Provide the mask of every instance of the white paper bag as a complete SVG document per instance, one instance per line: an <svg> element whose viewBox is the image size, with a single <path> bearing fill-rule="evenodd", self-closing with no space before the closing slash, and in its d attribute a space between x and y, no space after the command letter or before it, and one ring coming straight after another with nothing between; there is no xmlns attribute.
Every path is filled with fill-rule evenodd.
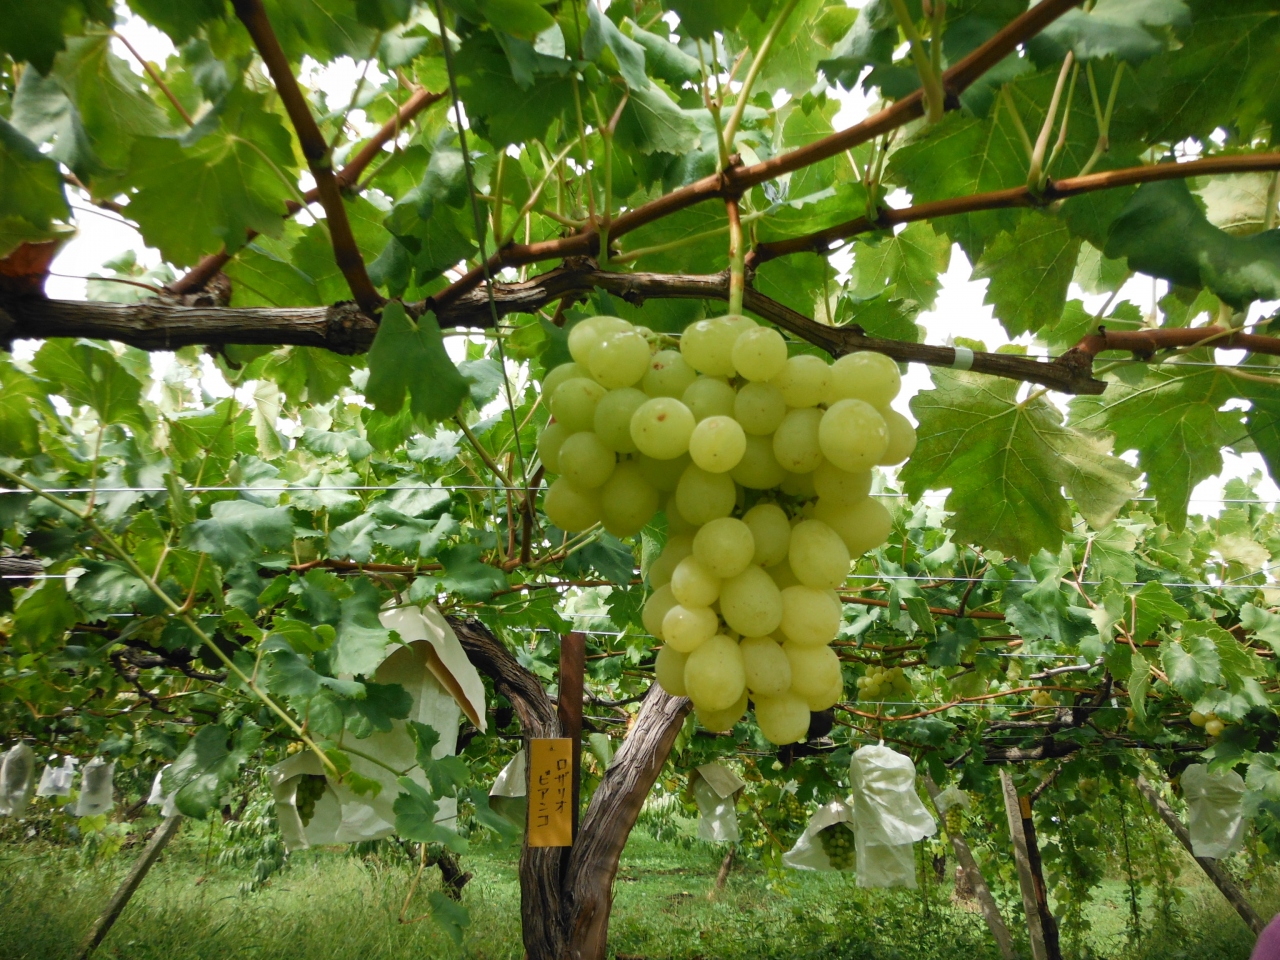
<svg viewBox="0 0 1280 960"><path fill-rule="evenodd" d="M390 652L371 678L379 684L399 684L412 696L413 704L407 719L392 721L392 730L357 739L345 731L338 739L338 748L347 745L382 762L349 753L352 771L383 785L377 796L360 795L335 779L328 779L322 796L317 800L313 818L304 825L297 811L297 777L323 775L320 760L309 751L300 752L267 771L286 849L304 849L310 845L345 843L385 838L394 832L395 815L392 806L401 791L394 768L425 787L428 779L416 763L416 744L408 730L408 720L426 724L440 735L432 754L434 759L455 754L460 719L463 713L483 732L486 728L483 682L447 622L435 607L400 606L384 610L380 615L382 626L396 631L405 643L387 648ZM455 798L440 798L435 821L452 827L458 815Z"/></svg>
<svg viewBox="0 0 1280 960"><path fill-rule="evenodd" d="M1245 782L1235 771L1226 770L1212 775L1206 765L1196 764L1185 768L1180 780L1188 811L1188 830L1194 855L1198 857L1221 859L1229 857L1242 848L1244 836L1243 800L1245 789Z"/></svg>
<svg viewBox="0 0 1280 960"><path fill-rule="evenodd" d="M698 834L700 839L713 842L736 842L741 838L736 811L736 796L745 787L745 783L733 770L718 761L698 766L691 775L693 793L699 809Z"/></svg>
<svg viewBox="0 0 1280 960"><path fill-rule="evenodd" d="M70 794L73 784L76 766L78 762L77 758L68 756L63 758L63 764L59 767L54 767L52 763L53 757L43 772L36 793L37 797L66 796Z"/></svg>
<svg viewBox="0 0 1280 960"><path fill-rule="evenodd" d="M153 781L153 785L147 803L148 805L161 807L161 814L166 818L178 815L176 804L176 796L166 795L163 788L162 779L164 772L172 765L165 765L157 773Z"/></svg>
<svg viewBox="0 0 1280 960"><path fill-rule="evenodd" d="M525 752L522 748L502 769L495 780L489 792L489 802L491 809L511 822L523 828L527 819L527 761Z"/></svg>
<svg viewBox="0 0 1280 960"><path fill-rule="evenodd" d="M114 762L108 762L99 757L95 757L86 766L82 773L80 794L74 814L79 817L92 816L108 812L114 807L113 786Z"/></svg>
<svg viewBox="0 0 1280 960"><path fill-rule="evenodd" d="M944 815L953 807L958 807L963 811L969 811L972 806L972 801L968 793L953 784L940 792L934 802L935 807L940 814Z"/></svg>
<svg viewBox="0 0 1280 960"><path fill-rule="evenodd" d="M794 869L827 872L835 871L837 867L832 864L819 835L823 831L832 827L848 830L852 839L855 835L852 807L838 799L819 808L810 819L808 825L791 850L782 856L783 864Z"/></svg>
<svg viewBox="0 0 1280 960"><path fill-rule="evenodd" d="M35 757L33 750L26 743L18 742L6 752L0 765L0 815L23 817L33 792Z"/></svg>
<svg viewBox="0 0 1280 960"><path fill-rule="evenodd" d="M861 747L854 755L851 764L851 782L853 789L854 828L856 833L858 886L865 887L917 886L912 844L936 833L937 825L922 803L915 789L915 767L910 758L882 745Z"/></svg>

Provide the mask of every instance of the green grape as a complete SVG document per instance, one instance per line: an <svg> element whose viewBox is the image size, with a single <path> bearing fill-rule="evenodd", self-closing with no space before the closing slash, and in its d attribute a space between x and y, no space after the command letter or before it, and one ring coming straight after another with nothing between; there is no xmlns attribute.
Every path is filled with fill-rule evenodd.
<svg viewBox="0 0 1280 960"><path fill-rule="evenodd" d="M778 463L773 451L772 437L747 435L745 439L745 446L741 461L729 472L734 481L749 489L766 490L779 486L785 479L787 474Z"/></svg>
<svg viewBox="0 0 1280 960"><path fill-rule="evenodd" d="M783 613L780 625L783 633L789 642L805 646L823 646L835 639L844 615L838 598L828 591L798 584L785 587L781 591Z"/></svg>
<svg viewBox="0 0 1280 960"><path fill-rule="evenodd" d="M686 557L692 554L693 538L687 535L674 535L668 539L659 557L650 565L647 578L651 586L655 588L670 582L675 566Z"/></svg>
<svg viewBox="0 0 1280 960"><path fill-rule="evenodd" d="M779 696L791 688L791 665L781 645L768 635L743 638L739 645L742 652L748 689L756 696Z"/></svg>
<svg viewBox="0 0 1280 960"><path fill-rule="evenodd" d="M648 400L637 408L631 419L630 428L632 438L641 453L658 460L672 460L687 452L689 439L696 424L693 414L681 401L668 397L659 397Z"/></svg>
<svg viewBox="0 0 1280 960"><path fill-rule="evenodd" d="M656 588L646 601L642 611L642 623L650 635L661 641L663 640L662 627L666 613L678 603L668 583Z"/></svg>
<svg viewBox="0 0 1280 960"><path fill-rule="evenodd" d="M687 660L687 655L676 650L669 645L665 645L658 650L655 665L655 678L662 689L669 694L677 697L686 696L686 689L684 683L684 672Z"/></svg>
<svg viewBox="0 0 1280 960"><path fill-rule="evenodd" d="M662 631L664 642L680 652L688 655L717 634L718 620L714 611L709 607L689 607L678 604L669 609L663 618Z"/></svg>
<svg viewBox="0 0 1280 960"><path fill-rule="evenodd" d="M557 366L548 372L542 381L542 395L548 402L560 384L570 379L579 378L590 379L591 375L589 369L582 365L572 361Z"/></svg>
<svg viewBox="0 0 1280 960"><path fill-rule="evenodd" d="M779 375L787 363L787 345L782 336L776 330L766 327L754 326L738 335L731 350L731 360L739 375L750 381L768 381Z"/></svg>
<svg viewBox="0 0 1280 960"><path fill-rule="evenodd" d="M732 358L732 350L738 331L732 320L726 317L700 320L686 328L681 338L681 354L689 365L699 372L711 376L732 377L735 373Z"/></svg>
<svg viewBox="0 0 1280 960"><path fill-rule="evenodd" d="M778 564L768 567L766 571L781 591L791 586L799 586L799 582L787 561L784 560Z"/></svg>
<svg viewBox="0 0 1280 960"><path fill-rule="evenodd" d="M562 444L571 434L561 423L553 421L543 428L538 438L537 447L538 455L547 472L554 474L560 474L559 453Z"/></svg>
<svg viewBox="0 0 1280 960"><path fill-rule="evenodd" d="M673 459L657 460L639 453L633 458L647 481L662 493L674 493L682 473L692 461L687 453Z"/></svg>
<svg viewBox="0 0 1280 960"><path fill-rule="evenodd" d="M745 570L751 563L755 548L754 538L750 526L742 520L730 517L722 517L711 521L700 528L694 538L692 553L704 567L720 578L733 577Z"/></svg>
<svg viewBox="0 0 1280 960"><path fill-rule="evenodd" d="M667 500L663 510L667 520L669 534L686 534L690 536L696 533L699 525L691 522L685 518L678 508L676 495L673 493Z"/></svg>
<svg viewBox="0 0 1280 960"><path fill-rule="evenodd" d="M751 382L744 385L738 390L734 402L733 415L747 434L763 436L772 434L781 423L787 413L787 405L780 390L771 383Z"/></svg>
<svg viewBox="0 0 1280 960"><path fill-rule="evenodd" d="M839 659L833 648L826 645L810 646L788 642L783 645L783 650L791 664L792 682L791 691L803 699L821 696L836 682L840 681L841 671Z"/></svg>
<svg viewBox="0 0 1280 960"><path fill-rule="evenodd" d="M954 837L960 836L963 828L963 811L957 803L956 805L949 806L944 815L944 821L946 830L949 836Z"/></svg>
<svg viewBox="0 0 1280 960"><path fill-rule="evenodd" d="M606 388L613 389L632 386L640 381L649 369L650 355L649 343L642 335L632 330L610 333L598 341L592 348L589 356L588 365L594 379Z"/></svg>
<svg viewBox="0 0 1280 960"><path fill-rule="evenodd" d="M603 524L608 532L617 537L629 537L639 533L656 513L659 505L659 492L645 480L640 470L634 463L626 462L617 466L612 475L601 487L601 508Z"/></svg>
<svg viewBox="0 0 1280 960"><path fill-rule="evenodd" d="M822 402L830 375L830 368L821 358L811 355L801 355L788 359L783 369L772 382L780 391L788 407L797 408L815 407Z"/></svg>
<svg viewBox="0 0 1280 960"><path fill-rule="evenodd" d="M781 621L783 611L781 593L767 573L759 566L751 565L735 576L723 580L720 587L720 612L726 623L735 631L744 636L765 636L777 629Z"/></svg>
<svg viewBox="0 0 1280 960"><path fill-rule="evenodd" d="M566 479L562 477L554 481L546 490L543 500L543 511L556 527L568 533L576 533L591 527L601 520L601 504L598 490L582 491L576 488Z"/></svg>
<svg viewBox="0 0 1280 960"><path fill-rule="evenodd" d="M819 712L829 709L841 700L844 694L843 677L837 671L837 675L830 677L828 685L825 689L811 691L803 697L811 712Z"/></svg>
<svg viewBox="0 0 1280 960"><path fill-rule="evenodd" d="M824 394L824 402L830 406L843 399L859 399L876 408L887 407L899 391L901 383L900 374L896 363L882 354L865 351L846 355L836 360L830 369L830 375Z"/></svg>
<svg viewBox="0 0 1280 960"><path fill-rule="evenodd" d="M695 708L695 713L697 720L706 730L716 733L724 733L730 731L745 715L748 704L747 694L745 690L737 702L724 710L712 711Z"/></svg>
<svg viewBox="0 0 1280 960"><path fill-rule="evenodd" d="M295 790L295 805L302 823L305 828L313 819L317 801L322 798L327 787L327 779L322 775L301 774L297 779Z"/></svg>
<svg viewBox="0 0 1280 960"><path fill-rule="evenodd" d="M812 472L800 473L787 472L779 488L784 494L802 499L810 499L816 496Z"/></svg>
<svg viewBox="0 0 1280 960"><path fill-rule="evenodd" d="M855 834L845 822L839 822L822 829L817 835L819 842L831 865L836 870L841 871L855 868L856 862Z"/></svg>
<svg viewBox="0 0 1280 960"><path fill-rule="evenodd" d="M704 711L726 710L738 702L745 690L745 672L742 655L736 642L727 636L717 635L699 645L688 657L684 678L689 697L697 708Z"/></svg>
<svg viewBox="0 0 1280 960"><path fill-rule="evenodd" d="M573 326L568 333L568 348L574 361L589 370L589 361L591 352L597 344L607 336L613 333L632 330L631 324L621 318L606 316L598 316L585 319Z"/></svg>
<svg viewBox="0 0 1280 960"><path fill-rule="evenodd" d="M830 526L819 520L803 520L792 529L788 558L791 567L802 584L819 589L833 589L843 585L847 576L850 563L849 551L839 536Z"/></svg>
<svg viewBox="0 0 1280 960"><path fill-rule="evenodd" d="M651 397L664 396L680 398L684 392L698 377L697 372L687 363L679 352L672 350L662 350L652 355L641 385L644 392Z"/></svg>
<svg viewBox="0 0 1280 960"><path fill-rule="evenodd" d="M779 464L787 471L793 473L807 473L813 471L822 462L823 454L819 442L819 426L824 418L823 412L815 408L790 409L773 435L774 452Z"/></svg>
<svg viewBox="0 0 1280 960"><path fill-rule="evenodd" d="M677 563L672 573L671 586L678 602L687 607L709 607L720 597L721 579L717 576L694 555L689 555Z"/></svg>
<svg viewBox="0 0 1280 960"><path fill-rule="evenodd" d="M851 557L858 557L886 542L892 530L892 518L888 511L878 500L867 499L852 506L841 506L827 503L820 497L813 509L814 518L827 524L838 534L846 546Z"/></svg>
<svg viewBox="0 0 1280 960"><path fill-rule="evenodd" d="M550 405L551 413L569 432L574 433L593 430L596 407L605 394L605 389L593 380L582 378L571 378L560 384L551 398Z"/></svg>
<svg viewBox="0 0 1280 960"><path fill-rule="evenodd" d="M689 452L694 463L702 469L712 473L727 473L741 461L746 449L746 436L741 426L729 416L713 416L700 420L689 438Z"/></svg>
<svg viewBox="0 0 1280 960"><path fill-rule="evenodd" d="M593 422L593 429L603 443L611 449L620 453L634 453L638 449L631 435L631 421L636 410L650 399L642 391L629 387L611 390L602 397L596 407Z"/></svg>
<svg viewBox="0 0 1280 960"><path fill-rule="evenodd" d="M585 431L573 434L562 442L559 452L559 462L562 476L580 490L593 490L603 485L614 472L616 464L616 454L600 440L594 432Z"/></svg>
<svg viewBox="0 0 1280 960"><path fill-rule="evenodd" d="M767 697L763 696L754 699L756 719L761 733L769 742L779 745L803 741L807 738L810 721L810 711L804 699L789 691L778 696Z"/></svg>
<svg viewBox="0 0 1280 960"><path fill-rule="evenodd" d="M736 391L726 381L712 377L700 377L687 387L682 396L682 401L693 413L696 420L700 421L712 416L733 417L736 399Z"/></svg>
<svg viewBox="0 0 1280 960"><path fill-rule="evenodd" d="M791 525L786 513L775 503L760 503L744 514L742 521L749 529L753 538L754 550L750 562L766 567L771 567L783 561L787 556L791 534Z"/></svg>
<svg viewBox="0 0 1280 960"><path fill-rule="evenodd" d="M884 455L889 441L888 427L877 409L859 399L842 399L832 405L821 418L818 435L822 455L839 468L852 472L871 469Z"/></svg>
<svg viewBox="0 0 1280 960"><path fill-rule="evenodd" d="M823 462L813 473L814 489L818 496L828 504L843 506L852 506L865 500L869 495L873 480L872 472L868 469L854 472L845 471L829 461Z"/></svg>
<svg viewBox="0 0 1280 960"><path fill-rule="evenodd" d="M680 513L690 524L701 525L719 517L729 516L736 502L736 488L731 476L721 473L710 473L691 463L682 475L675 492L675 500Z"/></svg>
<svg viewBox="0 0 1280 960"><path fill-rule="evenodd" d="M879 465L893 465L901 463L908 459L914 451L917 441L916 431L909 419L891 408L882 408L880 412L886 423L889 435L889 442L884 453L878 461Z"/></svg>

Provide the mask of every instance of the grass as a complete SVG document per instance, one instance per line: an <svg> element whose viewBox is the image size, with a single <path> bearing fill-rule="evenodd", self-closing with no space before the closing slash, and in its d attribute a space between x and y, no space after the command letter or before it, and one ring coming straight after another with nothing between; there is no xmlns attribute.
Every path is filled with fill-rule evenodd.
<svg viewBox="0 0 1280 960"><path fill-rule="evenodd" d="M464 866L475 874L464 895L472 920L460 948L430 919L408 926L396 922L410 877L406 859L383 855L362 858L332 851L304 852L258 892L241 893L244 870L207 864L200 826L195 826L157 864L97 955L132 960L302 960L398 960L408 957L520 960L519 901L514 852L481 847L464 857ZM707 899L723 850L700 843L686 849L657 842L638 830L625 850L616 887L609 946L617 955L650 958L830 958L834 960L995 960L998 956L979 915L949 904L950 884L930 887L928 904L919 891L859 890L849 875L788 872L779 876L756 863L736 864L727 888L714 902ZM75 852L30 846L0 846L0 960L52 960L69 957L130 863L128 853L98 868L83 868ZM1246 960L1253 940L1215 890L1195 888L1181 908L1182 931L1149 932L1140 947L1127 947L1123 934L1128 909L1120 883L1105 885L1092 909L1091 957L1173 960ZM425 911L425 894L438 882L432 870L410 915Z"/></svg>

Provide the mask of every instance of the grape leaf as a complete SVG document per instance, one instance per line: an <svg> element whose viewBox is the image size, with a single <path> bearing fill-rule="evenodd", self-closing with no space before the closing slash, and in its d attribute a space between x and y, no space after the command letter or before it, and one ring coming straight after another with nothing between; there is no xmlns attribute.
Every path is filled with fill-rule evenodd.
<svg viewBox="0 0 1280 960"><path fill-rule="evenodd" d="M413 321L398 301L392 301L384 308L382 318L369 353L369 378L365 393L370 402L381 412L388 415L398 412L403 405L406 392L410 394L410 407L414 415L429 421L441 420L454 414L469 391L469 384L449 358L435 317L428 313Z"/></svg>
<svg viewBox="0 0 1280 960"><path fill-rule="evenodd" d="M8 54L18 63L29 62L42 74L47 74L52 67L56 54L65 48L65 37L81 30L85 18L107 25L114 23L113 5L105 0L50 0L38 4L25 4L20 8L6 8L0 19L0 52Z"/></svg>
<svg viewBox="0 0 1280 960"><path fill-rule="evenodd" d="M1046 28L1040 36L1072 51L1078 60L1090 60L1111 57L1131 61L1142 60L1161 52L1168 44L1168 28L1185 26L1191 17L1184 0L1099 0L1088 12L1079 9L1069 10Z"/></svg>
<svg viewBox="0 0 1280 960"><path fill-rule="evenodd" d="M1071 234L1063 222L1055 217L1029 210L1023 214L1014 232L1001 233L989 245L973 271L974 279L989 278L990 284L984 302L994 305L995 314L1011 337L1054 323L1062 315L1082 241Z"/></svg>
<svg viewBox="0 0 1280 960"><path fill-rule="evenodd" d="M675 12L680 18L680 30L683 35L709 41L715 31L723 31L735 27L746 12L749 0L663 0L664 7Z"/></svg>
<svg viewBox="0 0 1280 960"><path fill-rule="evenodd" d="M1172 686L1187 700L1193 703L1200 699L1206 685L1216 685L1222 682L1220 659L1217 647L1208 637L1187 630L1181 641L1174 639L1165 640L1160 647L1161 662Z"/></svg>
<svg viewBox="0 0 1280 960"><path fill-rule="evenodd" d="M352 583L352 593L341 601L341 610L336 629L337 635L333 650L332 668L335 673L371 676L385 657L385 649L391 638L391 632L382 626L378 618L381 601L375 588L368 580L360 579Z"/></svg>
<svg viewBox="0 0 1280 960"><path fill-rule="evenodd" d="M68 217L70 213L57 163L43 155L38 147L0 116L0 181L7 187L0 194L0 222L11 220L27 226L29 235L21 235L22 231L7 226L4 232L13 234L15 242L5 242L5 236L0 233L0 255L8 254L22 240L43 238L49 235L52 221Z"/></svg>
<svg viewBox="0 0 1280 960"><path fill-rule="evenodd" d="M293 542L293 525L288 507L268 507L245 500L227 500L216 502L210 507L210 519L194 521L184 529L184 542L193 549L207 553L226 567L249 557L256 557L264 550L277 551L287 549Z"/></svg>
<svg viewBox="0 0 1280 960"><path fill-rule="evenodd" d="M859 244L855 251L854 272L856 279L855 295L866 298L880 295L886 285L896 285L898 295L917 302L923 310L933 308L940 285L938 275L948 267L951 246L945 237L937 235L928 223L916 222L891 237L885 238L875 245Z"/></svg>
<svg viewBox="0 0 1280 960"><path fill-rule="evenodd" d="M699 144L700 132L697 124L658 83L653 83L648 88L632 90L617 125L617 143L646 155L655 153L684 154Z"/></svg>
<svg viewBox="0 0 1280 960"><path fill-rule="evenodd" d="M141 384L125 368L111 349L104 344L85 340L53 339L43 344L33 360L34 371L49 383L50 392L61 395L74 404L83 404L92 408L105 423L125 423L142 430L149 429L149 420L141 408Z"/></svg>
<svg viewBox="0 0 1280 960"><path fill-rule="evenodd" d="M1098 530L1110 523L1134 493L1133 483L1139 472L1112 454L1110 440L1066 425L1052 402L1040 396L1018 404L1019 384L970 373L932 370L935 389L918 394L910 403L917 420L920 444L899 475L906 491L916 499L927 489L950 489L945 506L955 514L948 522L961 540L997 549L1023 559L1042 548L1057 551L1071 523L1071 508L1061 491L1065 487L1088 522Z"/></svg>
<svg viewBox="0 0 1280 960"><path fill-rule="evenodd" d="M262 728L246 719L234 734L224 725L212 724L199 728L185 750L161 775L165 794L174 797L176 808L185 815L202 820L221 805L223 796L239 777L240 770L256 752L263 736Z"/></svg>
<svg viewBox="0 0 1280 960"><path fill-rule="evenodd" d="M1162 512L1179 531L1185 525L1187 504L1192 490L1200 481L1219 472L1222 467L1221 447L1238 439L1244 433L1240 410L1219 410L1235 393L1227 375L1212 370L1181 375L1177 369L1148 370L1144 379L1136 385L1109 381L1106 393L1099 397L1078 397L1071 402L1071 424L1084 430L1114 432L1118 450L1137 450L1139 466L1145 471L1148 489L1156 498Z"/></svg>
<svg viewBox="0 0 1280 960"><path fill-rule="evenodd" d="M517 84L506 55L489 34L475 33L465 39L456 56L459 91L468 116L475 125L478 133L498 148L532 139L544 139L550 124L567 114L572 114L574 104L571 80L562 76L542 76L526 88Z"/></svg>

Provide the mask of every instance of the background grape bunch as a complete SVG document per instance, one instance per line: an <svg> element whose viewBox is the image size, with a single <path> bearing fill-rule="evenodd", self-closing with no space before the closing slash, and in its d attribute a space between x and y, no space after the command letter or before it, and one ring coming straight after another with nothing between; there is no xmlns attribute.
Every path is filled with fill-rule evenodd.
<svg viewBox="0 0 1280 960"><path fill-rule="evenodd" d="M888 699L908 699L912 693L911 683L901 667L886 667L877 665L869 667L865 675L856 681L859 701L880 701Z"/></svg>
<svg viewBox="0 0 1280 960"><path fill-rule="evenodd" d="M846 822L838 822L827 827L818 832L817 837L834 870L844 870L854 868L856 860L855 841L855 833Z"/></svg>
<svg viewBox="0 0 1280 960"><path fill-rule="evenodd" d="M647 574L652 593L642 613L645 626L662 644L656 663L657 680L668 693L692 698L699 721L710 731L727 731L744 716L750 700L763 735L776 745L805 740L812 712L828 709L844 696L840 662L831 646L843 617L839 595L852 560L885 542L891 529L890 514L871 494L874 466L902 463L916 446L911 421L888 406L900 389L899 367L884 355L860 351L829 363L809 353L791 357L781 334L740 315L701 320L684 331L679 351L659 348L653 333L617 317L596 316L572 327L567 342L573 361L550 369L541 386L553 418L539 437L539 455L547 471L557 476L544 497L544 512L557 527L572 534L600 523L616 537L636 535L662 509L669 539Z"/></svg>

